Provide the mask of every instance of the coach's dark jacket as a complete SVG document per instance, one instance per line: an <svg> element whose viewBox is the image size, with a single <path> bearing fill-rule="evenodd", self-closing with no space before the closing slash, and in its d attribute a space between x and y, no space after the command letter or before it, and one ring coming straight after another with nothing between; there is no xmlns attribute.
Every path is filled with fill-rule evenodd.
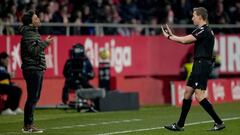
<svg viewBox="0 0 240 135"><path fill-rule="evenodd" d="M46 68L45 54L44 50L48 45L49 43L40 39L40 35L37 29L33 27L29 26L22 26L20 29L21 35L22 33L21 46L21 51L22 65L22 69L25 70L45 70Z"/></svg>

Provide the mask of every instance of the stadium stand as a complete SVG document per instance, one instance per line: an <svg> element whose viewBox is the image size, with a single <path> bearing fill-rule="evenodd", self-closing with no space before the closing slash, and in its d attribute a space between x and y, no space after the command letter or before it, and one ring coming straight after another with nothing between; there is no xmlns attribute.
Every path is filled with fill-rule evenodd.
<svg viewBox="0 0 240 135"><path fill-rule="evenodd" d="M240 22L239 17L235 17L240 15L240 0L80 0L40 0L42 1L34 0L5 0L0 2L0 23L5 22L9 24L21 22L20 19L23 13L27 10L32 9L37 11L42 23L62 23L64 24L73 23L77 25L93 23L130 24L154 24L152 23L161 24L165 23L176 24L191 24L192 7L202 6L206 7L210 13L209 19L211 24L239 24ZM134 29L126 28L110 28L108 27L104 29L104 35L126 35L135 34L139 35L144 34L143 30L139 28ZM94 35L97 31L91 27L82 27L78 26L70 29L70 35ZM40 29L40 33L44 34L65 35L66 28L60 26L58 27L44 27ZM5 35L11 35L18 34L18 27L10 26L4 26L0 32ZM235 32L235 30L224 30L218 29L214 32ZM158 31L154 32L151 30L150 34L153 35L160 34Z"/></svg>

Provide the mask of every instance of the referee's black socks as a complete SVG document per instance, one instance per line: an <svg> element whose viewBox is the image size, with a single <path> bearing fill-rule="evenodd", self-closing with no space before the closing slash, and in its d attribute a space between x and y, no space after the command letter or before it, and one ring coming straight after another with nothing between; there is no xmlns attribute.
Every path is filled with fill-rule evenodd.
<svg viewBox="0 0 240 135"><path fill-rule="evenodd" d="M206 112L207 110L208 114L212 117L216 124L217 123L218 124L222 124L223 121L218 117L220 116L218 116L213 108L213 107L209 101L205 98L200 102L200 104L205 110Z"/></svg>
<svg viewBox="0 0 240 135"><path fill-rule="evenodd" d="M182 109L180 117L178 122L177 123L178 126L180 127L184 127L184 125L186 118L191 106L192 100L190 99L183 99Z"/></svg>

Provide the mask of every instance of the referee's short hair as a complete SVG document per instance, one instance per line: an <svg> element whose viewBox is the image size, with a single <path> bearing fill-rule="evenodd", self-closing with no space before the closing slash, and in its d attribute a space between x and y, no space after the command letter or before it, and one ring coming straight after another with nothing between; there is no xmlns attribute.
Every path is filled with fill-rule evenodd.
<svg viewBox="0 0 240 135"><path fill-rule="evenodd" d="M34 10L30 10L25 13L24 14L22 18L22 22L24 26L30 25L32 22L32 18L35 13L35 11Z"/></svg>
<svg viewBox="0 0 240 135"><path fill-rule="evenodd" d="M194 8L193 11L195 11L197 15L202 17L203 20L207 21L208 19L208 12L206 8L202 7L196 7L198 8Z"/></svg>

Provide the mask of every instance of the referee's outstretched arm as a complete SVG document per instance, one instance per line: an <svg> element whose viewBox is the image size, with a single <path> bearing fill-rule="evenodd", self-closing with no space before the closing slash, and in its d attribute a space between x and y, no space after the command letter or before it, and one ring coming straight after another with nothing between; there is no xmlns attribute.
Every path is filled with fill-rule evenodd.
<svg viewBox="0 0 240 135"><path fill-rule="evenodd" d="M164 36L168 38L168 39L179 43L186 44L190 44L196 41L197 39L191 34L184 36L178 36L174 35L172 31L166 23L166 27L165 28L162 26L161 25L162 31Z"/></svg>

